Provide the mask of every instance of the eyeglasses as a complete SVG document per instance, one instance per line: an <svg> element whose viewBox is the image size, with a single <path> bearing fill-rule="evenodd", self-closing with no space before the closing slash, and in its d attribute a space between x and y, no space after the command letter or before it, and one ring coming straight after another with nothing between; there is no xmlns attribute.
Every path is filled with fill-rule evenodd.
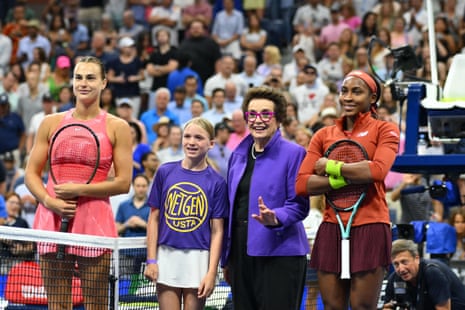
<svg viewBox="0 0 465 310"><path fill-rule="evenodd" d="M245 112L245 117L248 122L255 122L257 119L258 116L262 122L266 123L270 122L273 117L275 114L275 113L271 111L267 111L259 112L252 111L248 112Z"/></svg>

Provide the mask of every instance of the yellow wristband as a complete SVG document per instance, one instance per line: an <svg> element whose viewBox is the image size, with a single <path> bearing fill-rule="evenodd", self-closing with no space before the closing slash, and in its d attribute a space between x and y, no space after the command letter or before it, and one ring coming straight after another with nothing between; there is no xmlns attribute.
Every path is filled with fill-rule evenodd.
<svg viewBox="0 0 465 310"><path fill-rule="evenodd" d="M332 175L330 175L329 178L329 185L330 185L332 189L339 189L349 184L347 182L342 176L336 177Z"/></svg>
<svg viewBox="0 0 465 310"><path fill-rule="evenodd" d="M341 175L341 169L344 162L341 161L331 160L332 159L328 160L326 164L325 171L328 175L338 177L342 176Z"/></svg>

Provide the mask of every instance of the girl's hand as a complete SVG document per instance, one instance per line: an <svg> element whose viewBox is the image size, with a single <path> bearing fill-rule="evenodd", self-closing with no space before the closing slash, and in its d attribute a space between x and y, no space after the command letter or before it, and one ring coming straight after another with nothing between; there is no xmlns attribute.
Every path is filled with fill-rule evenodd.
<svg viewBox="0 0 465 310"><path fill-rule="evenodd" d="M149 280L156 284L156 283L158 279L158 264L147 264L144 273L145 277Z"/></svg>
<svg viewBox="0 0 465 310"><path fill-rule="evenodd" d="M200 299L207 298L213 293L215 286L215 282L216 274L211 274L207 273L207 274L202 280L199 286L198 291L198 298Z"/></svg>

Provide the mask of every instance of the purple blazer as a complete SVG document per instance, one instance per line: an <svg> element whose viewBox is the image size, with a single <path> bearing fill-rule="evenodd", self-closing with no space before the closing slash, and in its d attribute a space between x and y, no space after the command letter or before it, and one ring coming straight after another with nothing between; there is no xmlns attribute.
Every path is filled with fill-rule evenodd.
<svg viewBox="0 0 465 310"><path fill-rule="evenodd" d="M309 251L308 243L302 221L309 213L309 200L296 195L295 188L296 175L306 152L301 146L284 139L278 130L265 147L263 155L257 157L251 179L249 198L247 252L251 256L295 256L306 255ZM232 154L230 159L227 179L230 208L228 226L226 233L225 247L222 257L222 266L226 265L230 250L233 220L234 203L238 185L245 171L249 153L253 143L252 135L248 135L238 146ZM266 227L250 216L254 213L258 214L258 196L262 196L266 206L275 211L281 226L277 227Z"/></svg>

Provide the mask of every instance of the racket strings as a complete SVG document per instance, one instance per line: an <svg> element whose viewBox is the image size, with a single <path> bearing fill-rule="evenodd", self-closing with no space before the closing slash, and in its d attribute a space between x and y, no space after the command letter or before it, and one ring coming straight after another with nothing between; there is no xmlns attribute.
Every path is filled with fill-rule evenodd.
<svg viewBox="0 0 465 310"><path fill-rule="evenodd" d="M333 190L327 193L326 196L332 207L340 211L350 211L352 206L357 202L359 198L366 190L367 186L364 184L350 184L337 190ZM357 145L347 142L342 142L329 153L327 157L334 160L342 161L345 163L353 163L362 161L367 159L366 155Z"/></svg>
<svg viewBox="0 0 465 310"><path fill-rule="evenodd" d="M56 181L60 183L72 182L77 183L85 183L92 178L95 168L98 163L98 147L92 134L86 130L77 131L72 128L68 128L56 137L52 147L50 159L50 168ZM72 134L66 134L66 131L72 131Z"/></svg>

